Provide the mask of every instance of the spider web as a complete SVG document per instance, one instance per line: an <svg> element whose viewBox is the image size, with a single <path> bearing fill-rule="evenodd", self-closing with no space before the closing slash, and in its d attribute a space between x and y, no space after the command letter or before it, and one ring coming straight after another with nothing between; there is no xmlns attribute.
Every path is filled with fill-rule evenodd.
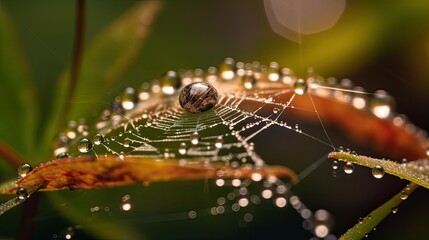
<svg viewBox="0 0 429 240"><path fill-rule="evenodd" d="M203 70L183 71L179 74L182 78L154 80L152 85L144 84L137 90L128 88L114 100L111 106L103 112L93 131L82 122L70 122L68 129L60 135L54 155L67 151L72 156L82 154L75 150L75 142L83 137L90 139L94 147L88 148L86 154L113 154L122 159L132 156L143 156L158 161L179 160L179 164L185 165L190 162L199 161L207 167L213 162L222 162L226 165L235 168L245 165L251 168L260 169L271 163L268 159L273 158L271 154L257 154L271 151L275 142L284 141L290 151L298 147L300 152L306 151L307 146L299 146L300 142L297 138L302 137L309 141L326 147L321 150L318 161L311 160L295 165L293 169L299 172L299 181L327 160L326 154L331 150L335 149L319 116L311 95L330 97L355 104L355 100L363 100L356 107L366 108L365 93L361 91L341 90L332 79L326 80L318 76L310 69L304 81L299 79L288 68L280 69L275 62L266 67L256 62L247 64L240 62L236 64L228 57L218 70L212 67L204 75ZM269 200L276 208L283 208L290 204L297 211L303 222L302 227L318 237L336 239L330 232L332 217L326 210L311 211L291 190L294 184L283 181L275 176L264 179L258 174L254 174L251 179L225 179L222 172L218 172L218 179L214 179L213 185L228 190L209 203L211 207L204 209L197 209L192 205L188 211L177 213L167 213L149 221L160 221L167 219L192 219L215 215L224 215L228 213L245 211L238 223L244 227L255 219L248 207ZM219 94L218 104L211 110L195 114L188 113L178 105L178 94L181 87L189 83L206 81L216 88ZM138 203L131 204L131 194L126 194L121 197L121 210L126 212ZM308 120L316 123L316 127L309 127L303 119L298 116L303 113L311 116ZM100 206L95 205L89 209L91 213L102 211ZM99 133L98 138L91 139L92 132ZM346 80L341 84L350 88L350 82ZM289 155L285 149L281 155ZM103 210L109 214L113 213L108 206L109 211ZM292 142L297 141L298 146Z"/></svg>

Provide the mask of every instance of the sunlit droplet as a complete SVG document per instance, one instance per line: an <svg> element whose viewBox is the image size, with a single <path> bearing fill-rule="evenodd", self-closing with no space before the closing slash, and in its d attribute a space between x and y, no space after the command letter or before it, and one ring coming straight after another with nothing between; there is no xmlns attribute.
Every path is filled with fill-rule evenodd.
<svg viewBox="0 0 429 240"><path fill-rule="evenodd" d="M92 142L87 138L83 138L79 140L78 147L79 152L83 153L87 153L88 152L93 148Z"/></svg>
<svg viewBox="0 0 429 240"><path fill-rule="evenodd" d="M243 84L245 89L251 89L255 87L256 83L256 79L252 71L251 70L247 70L242 78Z"/></svg>
<svg viewBox="0 0 429 240"><path fill-rule="evenodd" d="M385 119L386 118L390 116L392 109L392 105L393 101L392 97L387 94L388 93L382 90L379 90L375 92L375 94L370 103L370 107L373 114L379 118Z"/></svg>
<svg viewBox="0 0 429 240"><path fill-rule="evenodd" d="M175 93L179 88L180 90L181 84L182 84L181 79L177 73L178 72L172 71L168 71L161 79L160 83L162 92L167 95L171 95Z"/></svg>
<svg viewBox="0 0 429 240"><path fill-rule="evenodd" d="M237 187L241 185L241 180L239 179L233 179L231 182L231 184L235 187Z"/></svg>
<svg viewBox="0 0 429 240"><path fill-rule="evenodd" d="M379 179L383 177L385 173L383 167L379 166L375 166L372 170L372 174L374 177Z"/></svg>
<svg viewBox="0 0 429 240"><path fill-rule="evenodd" d="M64 236L66 240L67 239L68 240L73 238L74 234L75 234L73 229L72 227L68 227L66 231Z"/></svg>
<svg viewBox="0 0 429 240"><path fill-rule="evenodd" d="M200 134L199 136L198 132L194 131L196 132L193 132L190 136L190 141L193 145L197 145L199 143L200 139Z"/></svg>
<svg viewBox="0 0 429 240"><path fill-rule="evenodd" d="M317 237L322 238L326 237L329 233L329 229L326 225L320 224L315 227L314 232Z"/></svg>
<svg viewBox="0 0 429 240"><path fill-rule="evenodd" d="M285 198L283 197L279 197L275 199L275 205L278 207L282 208L286 206L287 202Z"/></svg>
<svg viewBox="0 0 429 240"><path fill-rule="evenodd" d="M183 155L186 154L187 150L187 146L186 143L182 142L183 143L180 143L178 150L179 154Z"/></svg>
<svg viewBox="0 0 429 240"><path fill-rule="evenodd" d="M231 58L226 58L221 64L219 67L219 70L221 79L226 80L232 80L235 76L235 61Z"/></svg>
<svg viewBox="0 0 429 240"><path fill-rule="evenodd" d="M271 81L278 81L280 79L280 75L279 64L275 62L271 62L269 65L267 72L268 78Z"/></svg>
<svg viewBox="0 0 429 240"><path fill-rule="evenodd" d="M343 169L346 174L352 174L354 170L354 165L352 163L348 162L344 165L344 168Z"/></svg>
<svg viewBox="0 0 429 240"><path fill-rule="evenodd" d="M307 84L305 80L303 79L297 79L293 86L294 92L299 95L304 95L302 94L306 93L307 89Z"/></svg>
<svg viewBox="0 0 429 240"><path fill-rule="evenodd" d="M398 207L392 207L391 210L392 213L394 214L398 212Z"/></svg>
<svg viewBox="0 0 429 240"><path fill-rule="evenodd" d="M121 210L126 211L130 211L132 206L131 203L130 199L131 199L130 195L126 194L127 195L122 196L121 201L121 207L120 205Z"/></svg>
<svg viewBox="0 0 429 240"><path fill-rule="evenodd" d="M271 198L273 194L271 190L267 189L266 189L262 191L261 196L266 199L267 199Z"/></svg>
<svg viewBox="0 0 429 240"><path fill-rule="evenodd" d="M121 96L121 104L122 108L126 110L130 110L134 108L137 101L137 97L136 92L134 88L128 87L123 92Z"/></svg>
<svg viewBox="0 0 429 240"><path fill-rule="evenodd" d="M23 164L19 166L17 172L19 177L23 178L34 169L32 167L31 165L26 163L27 164Z"/></svg>
<svg viewBox="0 0 429 240"><path fill-rule="evenodd" d="M238 203L240 207L244 207L248 206L249 202L250 201L246 198L242 198L238 200Z"/></svg>

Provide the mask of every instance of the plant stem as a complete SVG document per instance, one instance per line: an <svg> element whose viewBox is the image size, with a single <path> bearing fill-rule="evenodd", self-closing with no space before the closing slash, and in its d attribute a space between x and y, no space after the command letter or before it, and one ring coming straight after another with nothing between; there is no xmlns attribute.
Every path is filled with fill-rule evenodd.
<svg viewBox="0 0 429 240"><path fill-rule="evenodd" d="M61 119L60 123L64 123L66 121L73 98L78 84L80 68L82 60L84 41L84 34L85 30L84 26L85 20L85 0L76 0L76 13L74 47L73 52L72 63L70 73L69 86L65 103L63 110L63 114L61 115Z"/></svg>

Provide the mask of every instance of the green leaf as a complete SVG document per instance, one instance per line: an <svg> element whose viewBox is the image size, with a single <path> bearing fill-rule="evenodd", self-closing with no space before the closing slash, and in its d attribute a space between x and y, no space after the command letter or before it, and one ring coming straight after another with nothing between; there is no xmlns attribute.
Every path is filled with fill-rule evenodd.
<svg viewBox="0 0 429 240"><path fill-rule="evenodd" d="M398 177L405 179L429 189L429 160L419 160L413 161L406 163L399 163L387 160L378 159L349 153L345 152L333 152L329 154L329 157L334 158L341 161L354 163L360 165L371 168L378 166L382 167L385 172Z"/></svg>
<svg viewBox="0 0 429 240"><path fill-rule="evenodd" d="M157 1L149 1L140 3L122 16L96 38L91 46L85 50L74 97L70 105L70 109L63 111L66 99L67 91L70 91L69 87L70 76L69 71L64 72L61 77L59 83L58 90L55 97L55 105L51 117L51 121L48 122L46 134L44 143L51 142L54 136L64 124L60 119L76 119L84 117L91 122L98 110L108 104L103 100L109 97L109 93L117 84L138 55L141 48L145 40L149 33L149 29L162 5ZM67 116L62 116L65 112Z"/></svg>
<svg viewBox="0 0 429 240"><path fill-rule="evenodd" d="M348 230L345 234L340 237L341 240L346 240L361 239L365 238L367 234L368 234L387 216L400 204L405 200L400 196L404 194L404 191L409 195L419 186L415 184L411 184L404 188L401 192L397 194L388 201L373 211L361 221L352 228Z"/></svg>
<svg viewBox="0 0 429 240"><path fill-rule="evenodd" d="M0 142L2 142L26 158L32 153L35 137L35 129L37 118L37 104L33 84L29 75L22 53L18 46L16 37L10 22L5 13L0 9L0 100L0 108L2 112L0 120Z"/></svg>

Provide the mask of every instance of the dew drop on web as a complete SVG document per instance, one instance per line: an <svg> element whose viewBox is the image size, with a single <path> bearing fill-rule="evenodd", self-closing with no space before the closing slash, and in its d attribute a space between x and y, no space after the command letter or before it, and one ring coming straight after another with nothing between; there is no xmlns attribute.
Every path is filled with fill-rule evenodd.
<svg viewBox="0 0 429 240"><path fill-rule="evenodd" d="M92 151L93 146L91 141L87 138L83 138L79 140L78 144L78 148L79 152L84 153L86 153L90 151L91 149Z"/></svg>

